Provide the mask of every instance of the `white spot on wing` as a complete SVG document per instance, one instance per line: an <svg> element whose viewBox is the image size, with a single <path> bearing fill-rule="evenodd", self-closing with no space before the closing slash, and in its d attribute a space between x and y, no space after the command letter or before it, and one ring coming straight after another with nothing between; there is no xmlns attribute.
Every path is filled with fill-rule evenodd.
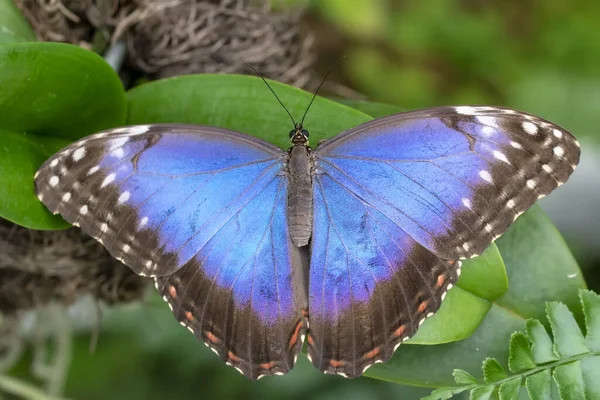
<svg viewBox="0 0 600 400"><path fill-rule="evenodd" d="M108 150L111 151L115 150L115 149L119 148L125 144L129 141L129 137L120 137L110 141L110 146Z"/></svg>
<svg viewBox="0 0 600 400"><path fill-rule="evenodd" d="M526 121L527 122L523 122L522 125L523 128L528 134L533 135L537 134L538 130L538 126L532 122Z"/></svg>
<svg viewBox="0 0 600 400"><path fill-rule="evenodd" d="M50 186L54 187L55 186L59 183L59 177L55 175L51 177L49 181Z"/></svg>
<svg viewBox="0 0 600 400"><path fill-rule="evenodd" d="M66 192L62 197L62 201L64 202L68 202L69 201L71 197L71 193L70 192Z"/></svg>
<svg viewBox="0 0 600 400"><path fill-rule="evenodd" d="M111 173L105 178L101 185L101 189L102 188L114 181L116 174L115 173Z"/></svg>
<svg viewBox="0 0 600 400"><path fill-rule="evenodd" d="M564 154L564 149L562 147L558 146L555 146L553 150L554 154L558 157L562 157Z"/></svg>
<svg viewBox="0 0 600 400"><path fill-rule="evenodd" d="M98 171L100 167L98 166L100 165L97 165L93 167L88 170L87 175L89 176L93 174Z"/></svg>
<svg viewBox="0 0 600 400"><path fill-rule="evenodd" d="M503 153L499 151L495 150L494 152L493 150L493 156L497 159L506 163L510 164L507 158L504 153Z"/></svg>
<svg viewBox="0 0 600 400"><path fill-rule="evenodd" d="M485 125L487 125L481 130L485 133L492 133L494 132L494 127L498 127L497 119L495 117L487 116L478 116L476 119L481 123ZM487 132L486 132L486 128L487 128Z"/></svg>
<svg viewBox="0 0 600 400"><path fill-rule="evenodd" d="M481 170L479 173L480 177L485 181L489 183L492 183L492 178L491 174L487 171L485 170Z"/></svg>
<svg viewBox="0 0 600 400"><path fill-rule="evenodd" d="M100 229L102 233L106 233L108 230L108 225L106 223L102 223L101 228L102 229Z"/></svg>
<svg viewBox="0 0 600 400"><path fill-rule="evenodd" d="M148 217L147 216L143 217L140 221L139 226L140 228L144 227L147 223L148 221Z"/></svg>
<svg viewBox="0 0 600 400"><path fill-rule="evenodd" d="M512 141L510 142L512 143L510 143L512 147L518 149L522 149L522 147L518 142Z"/></svg>
<svg viewBox="0 0 600 400"><path fill-rule="evenodd" d="M552 172L552 168L547 164L544 164L542 167L542 168L545 172L550 173Z"/></svg>
<svg viewBox="0 0 600 400"><path fill-rule="evenodd" d="M50 167L55 167L57 166L59 161L58 160L57 158L56 158L52 160L50 164Z"/></svg>
<svg viewBox="0 0 600 400"><path fill-rule="evenodd" d="M455 111L459 114L466 115L474 115L476 112L476 108L469 106L457 106L459 107L455 107Z"/></svg>
<svg viewBox="0 0 600 400"><path fill-rule="evenodd" d="M526 182L527 187L532 188L530 189L534 189L536 187L536 183L535 180L531 179Z"/></svg>
<svg viewBox="0 0 600 400"><path fill-rule="evenodd" d="M122 147L120 147L111 151L111 156L116 157L114 158L119 158L119 159L123 157L124 155L124 151Z"/></svg>
<svg viewBox="0 0 600 400"><path fill-rule="evenodd" d="M488 137L492 136L494 132L494 128L493 128L489 126L484 126L481 131L484 136Z"/></svg>
<svg viewBox="0 0 600 400"><path fill-rule="evenodd" d="M462 202L465 207L469 209L471 209L472 205L471 201L467 198L462 198Z"/></svg>
<svg viewBox="0 0 600 400"><path fill-rule="evenodd" d="M79 161L85 157L86 153L86 151L84 147L80 147L74 151L72 155L72 158L75 162Z"/></svg>
<svg viewBox="0 0 600 400"><path fill-rule="evenodd" d="M130 193L129 191L125 191L120 195L118 199L118 203L121 204L127 201L130 197Z"/></svg>
<svg viewBox="0 0 600 400"><path fill-rule="evenodd" d="M87 214L88 210L88 209L87 205L83 205L80 209L80 213L83 215Z"/></svg>
<svg viewBox="0 0 600 400"><path fill-rule="evenodd" d="M563 134L560 130L556 129L555 130L554 128L553 133L556 138L562 138Z"/></svg>

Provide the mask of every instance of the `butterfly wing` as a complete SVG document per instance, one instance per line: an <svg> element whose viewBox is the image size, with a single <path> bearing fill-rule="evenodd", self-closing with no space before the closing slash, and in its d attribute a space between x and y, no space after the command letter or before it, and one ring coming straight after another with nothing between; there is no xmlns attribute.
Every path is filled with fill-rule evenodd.
<svg viewBox="0 0 600 400"><path fill-rule="evenodd" d="M386 360L400 341L413 334L424 317L437 310L443 294L456 279L459 263L453 261L478 255L533 203L567 180L579 161L579 145L570 133L556 125L528 114L497 107L441 107L394 115L370 121L320 144L315 150L315 207L309 287L310 330L308 336L309 354L316 366L325 371L356 377L373 362Z"/></svg>
<svg viewBox="0 0 600 400"><path fill-rule="evenodd" d="M302 343L304 320L301 309L307 307L300 252L290 242L285 216L287 178L283 172L286 154L278 148L258 139L238 133L212 127L185 125L149 125L115 129L90 136L72 144L48 160L39 170L35 179L38 196L46 206L103 243L110 253L140 274L155 277L157 287L179 321L200 338L224 360L252 379L268 374L284 373L292 368Z"/></svg>

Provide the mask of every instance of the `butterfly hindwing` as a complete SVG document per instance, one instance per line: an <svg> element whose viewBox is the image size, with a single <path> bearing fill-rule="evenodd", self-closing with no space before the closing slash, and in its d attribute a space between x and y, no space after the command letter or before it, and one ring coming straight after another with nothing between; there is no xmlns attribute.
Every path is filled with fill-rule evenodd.
<svg viewBox="0 0 600 400"><path fill-rule="evenodd" d="M52 212L57 213L103 243L110 253L138 273L155 277L158 289L173 309L176 318L201 338L224 359L250 378L285 372L291 368L302 343L306 300L301 258L290 244L285 215L287 181L283 173L285 153L276 147L255 138L219 128L169 124L119 128L90 136L72 144L48 160L36 174L35 182L39 198Z"/></svg>
<svg viewBox="0 0 600 400"><path fill-rule="evenodd" d="M579 161L579 145L571 134L557 125L525 113L497 107L439 107L394 115L370 121L322 143L315 151L317 170L336 178L343 185L390 218L423 246L443 258L450 259L468 258L479 254L512 223L514 219L542 197L567 180Z"/></svg>
<svg viewBox="0 0 600 400"><path fill-rule="evenodd" d="M309 288L310 329L307 336L308 354L314 365L324 372L357 378L372 364L388 360L400 343L413 335L424 319L437 311L446 292L458 278L460 262L443 260L421 246L392 221L351 192L328 174L321 174L314 177L315 208Z"/></svg>

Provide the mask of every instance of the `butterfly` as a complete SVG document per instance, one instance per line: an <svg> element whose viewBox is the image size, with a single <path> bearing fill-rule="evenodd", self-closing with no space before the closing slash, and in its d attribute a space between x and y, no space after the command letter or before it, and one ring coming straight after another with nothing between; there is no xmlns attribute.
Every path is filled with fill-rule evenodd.
<svg viewBox="0 0 600 400"><path fill-rule="evenodd" d="M414 334L425 319L437 311L445 295L458 279L462 260L481 254L518 216L569 178L579 161L580 147L573 135L557 125L527 113L501 107L461 106L423 109L377 118L310 147L308 131L295 121L287 152L256 137L217 127L179 124L134 125L103 131L73 143L47 160L34 177L38 197L47 208L100 241L110 253L138 274L155 278L156 286L178 320L228 364L251 379L291 371L306 338L308 357L319 370L352 378L361 375L370 365L388 360L400 344Z"/></svg>

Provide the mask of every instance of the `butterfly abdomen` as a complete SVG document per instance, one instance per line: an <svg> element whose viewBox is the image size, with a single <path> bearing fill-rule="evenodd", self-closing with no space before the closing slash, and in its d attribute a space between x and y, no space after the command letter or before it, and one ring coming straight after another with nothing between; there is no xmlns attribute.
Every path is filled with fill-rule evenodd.
<svg viewBox="0 0 600 400"><path fill-rule="evenodd" d="M309 151L307 147L302 145L297 145L291 148L288 164L288 175L290 183L288 190L287 216L289 229L291 238L294 244L299 247L308 245L311 236L313 216L313 192Z"/></svg>

